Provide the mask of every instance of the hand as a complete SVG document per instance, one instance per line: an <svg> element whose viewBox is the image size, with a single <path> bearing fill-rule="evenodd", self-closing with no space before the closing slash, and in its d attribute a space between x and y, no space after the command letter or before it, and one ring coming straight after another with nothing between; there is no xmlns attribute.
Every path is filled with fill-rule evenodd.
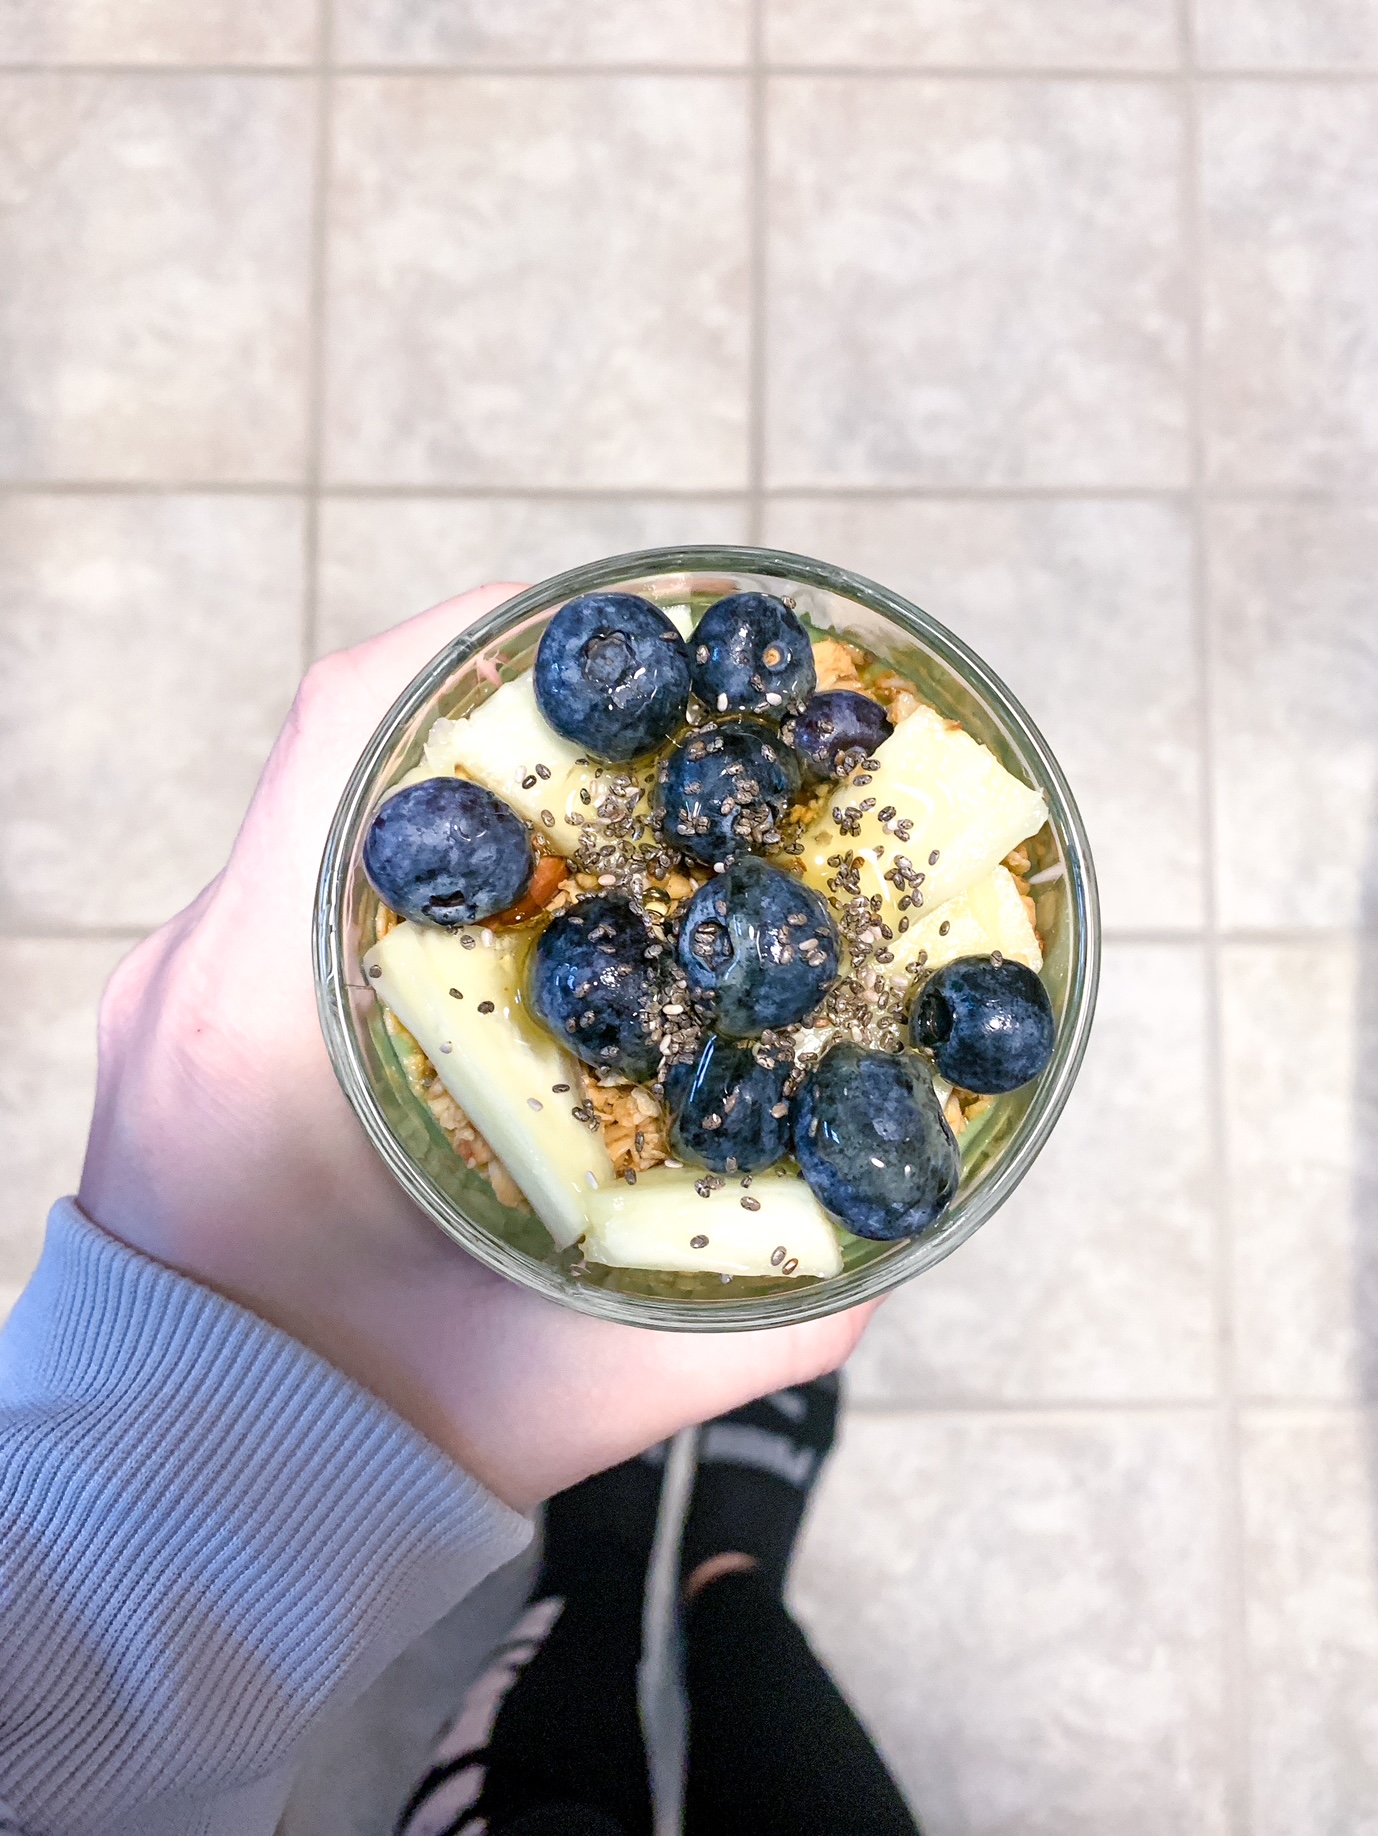
<svg viewBox="0 0 1378 1836"><path fill-rule="evenodd" d="M521 1509L695 1421L839 1365L861 1334L867 1309L802 1326L757 1333L690 1336L616 1326L556 1305L486 1270L451 1242L403 1196L365 1138L336 1081L319 1029L312 978L311 923L316 877L330 820L348 774L383 713L423 664L457 632L519 589L496 584L447 602L371 642L326 658L308 673L263 774L226 868L192 905L137 948L118 968L101 1003L99 1085L79 1200L90 1219L135 1248L212 1287L298 1338L380 1397L506 1501Z"/></svg>

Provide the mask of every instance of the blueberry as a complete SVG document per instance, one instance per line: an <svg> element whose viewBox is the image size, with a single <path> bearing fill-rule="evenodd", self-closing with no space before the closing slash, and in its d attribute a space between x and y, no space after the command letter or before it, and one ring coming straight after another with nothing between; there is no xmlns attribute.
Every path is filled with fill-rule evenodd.
<svg viewBox="0 0 1378 1836"><path fill-rule="evenodd" d="M406 918L452 927L477 922L507 908L525 892L534 871L535 856L526 826L507 804L478 784L460 778L438 777L420 781L391 794L374 815L363 849L365 873L383 901Z"/></svg>
<svg viewBox="0 0 1378 1836"><path fill-rule="evenodd" d="M920 1234L935 1223L957 1190L961 1169L960 1152L937 1099L928 1066L917 1054L880 1052L844 1042L833 1045L806 1079L795 1100L793 1124L794 1151L804 1177L820 1203L852 1233L874 1239L887 1240Z"/></svg>
<svg viewBox="0 0 1378 1836"><path fill-rule="evenodd" d="M746 1038L800 1021L816 1007L838 976L839 936L825 900L799 880L749 854L701 887L689 904L682 922L677 952L693 994L714 999L717 1029L731 1038Z"/></svg>
<svg viewBox="0 0 1378 1836"><path fill-rule="evenodd" d="M741 853L762 852L779 844L779 826L800 788L799 763L774 728L749 716L707 725L684 738L672 749L658 770L654 802L655 819L668 844L710 865L731 860Z"/></svg>
<svg viewBox="0 0 1378 1836"><path fill-rule="evenodd" d="M693 691L710 710L721 712L754 712L778 720L809 697L817 681L811 641L798 617L778 598L758 592L740 592L716 601L705 613L690 638Z"/></svg>
<svg viewBox="0 0 1378 1836"><path fill-rule="evenodd" d="M696 1062L674 1065L665 1084L671 1119L668 1141L675 1155L720 1173L755 1172L773 1165L788 1151L790 1139L789 1104L784 1092L789 1067L782 1061L759 1062L750 1048L710 1033L704 1042Z"/></svg>
<svg viewBox="0 0 1378 1836"><path fill-rule="evenodd" d="M566 603L552 618L540 640L534 666L534 689L540 711L552 729L601 760L626 761L652 750L664 742L683 721L689 693L689 661L683 639L667 617L646 599L623 593L589 594Z"/></svg>
<svg viewBox="0 0 1378 1836"><path fill-rule="evenodd" d="M816 783L843 778L893 733L893 726L881 705L868 696L849 690L832 690L812 695L800 713L782 728L783 736L799 755L807 782Z"/></svg>
<svg viewBox="0 0 1378 1836"><path fill-rule="evenodd" d="M1039 977L1024 964L1005 958L970 956L953 960L935 971L923 986L909 1020L912 1043L930 1050L942 1076L964 1089L983 1094L1006 1093L1034 1079L1045 1067L1053 1050L1056 1024L1050 999Z"/></svg>
<svg viewBox="0 0 1378 1836"><path fill-rule="evenodd" d="M614 1070L638 1082L650 1080L659 1070L660 1055L655 1036L666 995L661 950L644 919L623 895L593 895L557 915L542 933L534 949L528 976L529 1003L535 1016L570 1050L590 1066Z"/></svg>

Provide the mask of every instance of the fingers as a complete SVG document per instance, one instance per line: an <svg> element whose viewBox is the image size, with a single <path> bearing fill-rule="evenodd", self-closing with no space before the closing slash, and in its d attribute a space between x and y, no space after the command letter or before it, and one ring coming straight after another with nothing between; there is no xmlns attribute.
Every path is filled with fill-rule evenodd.
<svg viewBox="0 0 1378 1836"><path fill-rule="evenodd" d="M248 875L260 890L285 882L295 899L313 880L329 821L356 762L390 706L425 665L458 634L523 588L517 583L492 583L447 600L362 644L329 655L313 666L300 686L285 725L262 776L232 859L232 881Z"/></svg>
<svg viewBox="0 0 1378 1836"><path fill-rule="evenodd" d="M448 599L365 642L333 655L329 660L342 676L346 674L360 685L366 694L378 697L375 724L391 702L443 647L489 612L525 589L522 583L492 582Z"/></svg>

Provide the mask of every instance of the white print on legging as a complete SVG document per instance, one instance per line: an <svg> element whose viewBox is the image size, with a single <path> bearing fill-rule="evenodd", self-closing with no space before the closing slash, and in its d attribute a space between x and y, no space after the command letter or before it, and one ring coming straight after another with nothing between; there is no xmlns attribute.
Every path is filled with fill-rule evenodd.
<svg viewBox="0 0 1378 1836"><path fill-rule="evenodd" d="M486 1751L502 1703L524 1669L539 1652L557 1622L564 1605L563 1598L551 1597L532 1603L497 1650L487 1670L473 1684L454 1723L441 1738L431 1756L428 1775L435 1783L412 1806L395 1836L447 1836L447 1832L463 1830L463 1836L479 1836L485 1826L483 1818L463 1821L464 1813L479 1801L486 1775Z"/></svg>

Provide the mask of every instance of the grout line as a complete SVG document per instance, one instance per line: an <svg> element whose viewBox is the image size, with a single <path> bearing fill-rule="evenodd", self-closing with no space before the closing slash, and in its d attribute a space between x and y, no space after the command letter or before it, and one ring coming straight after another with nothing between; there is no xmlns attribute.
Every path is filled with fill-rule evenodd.
<svg viewBox="0 0 1378 1836"><path fill-rule="evenodd" d="M1244 927L1218 927L1216 935L1220 945L1288 946L1305 947L1358 943L1372 936L1372 929L1358 925L1351 927L1279 927L1275 929Z"/></svg>
<svg viewBox="0 0 1378 1836"><path fill-rule="evenodd" d="M930 64L761 62L771 75L802 79L905 81L919 79L965 82L1024 82L1180 85L1181 73L1167 68ZM408 64L349 61L332 65L334 75L375 79L492 78L575 80L586 78L734 79L750 81L753 69L740 63L603 63L437 62ZM102 76L156 78L310 78L318 67L310 63L67 63L15 62L0 64L0 75L33 77ZM1350 86L1378 83L1378 66L1349 69L1302 67L1287 69L1242 66L1201 69L1192 73L1197 81L1212 84L1232 82Z"/></svg>
<svg viewBox="0 0 1378 1836"><path fill-rule="evenodd" d="M1107 947L1198 947L1205 942L1205 931L1200 927L1166 928L1147 928L1102 926L1102 940Z"/></svg>
<svg viewBox="0 0 1378 1836"><path fill-rule="evenodd" d="M1196 75L1193 0L1178 0L1182 47L1183 225L1189 301L1187 367L1192 565L1191 587L1198 693L1201 846L1206 866L1202 892L1205 921L1206 1069L1211 1151L1209 1175L1214 1219L1213 1283L1216 1324L1216 1431L1220 1518L1218 1553L1225 1817L1232 1836L1247 1836L1251 1826L1243 1515L1234 1333L1234 1252L1227 1163L1220 930L1214 866L1216 859L1214 672L1206 552L1204 417L1204 228L1199 101Z"/></svg>
<svg viewBox="0 0 1378 1836"><path fill-rule="evenodd" d="M324 388L327 242L329 209L333 82L330 66L332 43L332 0L318 0L316 28L316 108L309 282L308 329L306 499L303 592L300 665L304 674L316 658L319 617L320 529Z"/></svg>
<svg viewBox="0 0 1378 1836"><path fill-rule="evenodd" d="M1368 1415L1378 1412L1378 1398L1360 1395L1350 1398L1318 1398L1252 1395L1246 1392L1236 1397L1240 1412L1249 1415L1283 1415L1323 1420L1360 1413Z"/></svg>
<svg viewBox="0 0 1378 1836"><path fill-rule="evenodd" d="M1215 1398L1118 1397L1010 1398L975 1397L860 1399L847 1395L847 1415L881 1419L904 1416L928 1418L957 1417L988 1417L996 1421L1024 1417L1038 1421L1111 1416L1213 1416L1219 1409ZM1245 1393L1236 1398L1238 1411L1261 1416L1293 1416L1322 1420L1359 1413L1378 1414L1378 1400L1369 1397L1321 1398L1252 1395Z"/></svg>
<svg viewBox="0 0 1378 1836"><path fill-rule="evenodd" d="M762 60L763 0L750 0L750 75L748 137L748 316L747 541L757 547L763 541L766 362L766 238L768 231L766 188L766 85Z"/></svg>
<svg viewBox="0 0 1378 1836"><path fill-rule="evenodd" d="M866 1401L847 1394L847 1416L879 1419L914 1416L926 1418L961 1417L984 1417L1002 1421L1026 1419L1041 1422L1089 1417L1156 1416L1208 1416L1217 1406L1211 1398L1055 1398L1051 1399L1001 1398L939 1398Z"/></svg>
<svg viewBox="0 0 1378 1836"><path fill-rule="evenodd" d="M876 502L992 500L1065 501L1069 499L1105 501L1162 501L1180 503L1185 499L1187 486L1100 486L1084 484L1061 486L1019 485L1008 486L928 484L915 482L902 484L818 485L783 483L766 487L765 495L772 499L850 502Z"/></svg>
<svg viewBox="0 0 1378 1836"><path fill-rule="evenodd" d="M97 925L88 927L56 923L29 926L21 923L12 926L0 919L0 941L15 943L44 942L118 942L134 944L149 936L158 926Z"/></svg>
<svg viewBox="0 0 1378 1836"><path fill-rule="evenodd" d="M635 502L662 500L707 503L737 502L745 495L743 486L698 489L667 486L594 487L563 486L333 483L322 480L318 489L322 498L438 501ZM186 495L291 497L302 494L303 482L131 480L0 480L0 496L129 496Z"/></svg>
<svg viewBox="0 0 1378 1836"><path fill-rule="evenodd" d="M0 497L57 496L69 497L212 496L244 496L282 498L300 496L303 488L300 481L207 481L54 479L50 480L0 480Z"/></svg>
<svg viewBox="0 0 1378 1836"><path fill-rule="evenodd" d="M723 504L758 495L763 502L880 503L936 502L943 503L1154 503L1185 506L1193 494L1189 487L1055 485L1051 486L921 485L916 484L853 486L759 485L685 488L666 485L598 486L335 482L320 481L318 493L322 498L351 500L573 502L606 503L660 501ZM302 481L125 480L115 479L0 480L0 497L45 496L241 496L292 497L303 493ZM1216 487L1194 493L1204 504L1378 505L1378 487L1324 490Z"/></svg>
<svg viewBox="0 0 1378 1836"><path fill-rule="evenodd" d="M1213 85L1239 81L1269 85L1302 82L1347 86L1378 83L1378 65L1352 69L1297 67L1289 70L1255 66L1187 68L1182 71L1163 68L1046 67L1019 66L903 65L883 67L860 65L771 65L772 73L794 76L818 75L870 78L892 76L903 78L939 77L945 79L1076 82L1083 81L1180 85L1184 73L1199 83Z"/></svg>

